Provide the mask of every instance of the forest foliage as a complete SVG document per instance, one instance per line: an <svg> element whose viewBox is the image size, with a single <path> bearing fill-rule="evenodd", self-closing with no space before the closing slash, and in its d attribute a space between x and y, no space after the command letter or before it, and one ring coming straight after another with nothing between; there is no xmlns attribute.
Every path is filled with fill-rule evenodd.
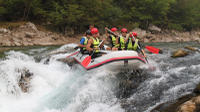
<svg viewBox="0 0 200 112"><path fill-rule="evenodd" d="M78 33L86 30L89 24L94 24L102 30L105 26L110 27L115 26L120 28L123 27L130 29L137 27L139 27L146 30L151 23L163 29L187 30L188 31L199 28L200 26L200 0L0 0L0 21L32 21L36 23L45 25L50 27L58 31L63 32L67 30L72 30Z"/></svg>

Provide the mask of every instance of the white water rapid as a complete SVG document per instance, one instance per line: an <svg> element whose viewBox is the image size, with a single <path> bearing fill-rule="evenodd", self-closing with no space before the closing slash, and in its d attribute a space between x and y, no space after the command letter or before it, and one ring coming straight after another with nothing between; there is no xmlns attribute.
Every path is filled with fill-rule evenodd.
<svg viewBox="0 0 200 112"><path fill-rule="evenodd" d="M149 63L157 67L156 71L120 71L111 71L107 70L103 67L87 71L77 64L72 68L65 63L56 60L68 56L70 53L65 54L61 53L49 56L48 46L43 48L30 49L26 52L20 51L12 51L6 52L6 57L1 59L0 60L0 112L149 112L158 105L165 102L174 100L182 96L190 93L200 81L200 53L192 53L188 56L181 58L174 59L170 57L173 48L171 49L164 49L164 54L148 54ZM28 92L23 92L19 85L19 81L23 74L24 70L28 70L32 75L30 80ZM74 44L71 44L60 47L52 52L62 51L64 49L68 49L68 51L72 51ZM120 86L123 79L126 81L125 85L129 84L129 86ZM40 59L37 58L39 55Z"/></svg>

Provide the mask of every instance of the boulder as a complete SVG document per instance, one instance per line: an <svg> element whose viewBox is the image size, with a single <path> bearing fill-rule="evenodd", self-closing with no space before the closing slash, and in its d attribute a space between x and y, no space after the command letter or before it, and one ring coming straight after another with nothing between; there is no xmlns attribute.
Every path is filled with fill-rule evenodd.
<svg viewBox="0 0 200 112"><path fill-rule="evenodd" d="M176 50L178 51L173 52L172 56L170 56L174 58L179 57L183 57L188 55L189 53L187 51L180 49Z"/></svg>
<svg viewBox="0 0 200 112"><path fill-rule="evenodd" d="M19 70L17 71L21 73L21 77L18 83L19 86L23 92L28 92L29 88L30 88L30 84L31 76L33 76L33 72L32 74L28 69L24 68L25 69Z"/></svg>
<svg viewBox="0 0 200 112"><path fill-rule="evenodd" d="M199 94L200 96L200 82L193 91L195 94Z"/></svg>
<svg viewBox="0 0 200 112"><path fill-rule="evenodd" d="M200 96L196 96L198 97L194 97L188 101L179 106L179 109L178 107L177 112L200 112L200 106L199 108L200 102Z"/></svg>
<svg viewBox="0 0 200 112"><path fill-rule="evenodd" d="M10 30L4 28L0 28L0 33L10 33Z"/></svg>
<svg viewBox="0 0 200 112"><path fill-rule="evenodd" d="M22 45L18 42L17 41L13 42L14 46L20 46Z"/></svg>
<svg viewBox="0 0 200 112"><path fill-rule="evenodd" d="M37 28L33 23L29 22L27 24L26 22L26 26L25 24L26 28L28 28L35 32L38 32L38 29Z"/></svg>
<svg viewBox="0 0 200 112"><path fill-rule="evenodd" d="M136 28L131 31L133 32L137 32L139 38L140 36L142 38L147 36L147 32L146 31L139 28Z"/></svg>
<svg viewBox="0 0 200 112"><path fill-rule="evenodd" d="M152 32L153 33L160 33L161 32L161 28L158 27L154 25L150 24L148 28L148 30Z"/></svg>
<svg viewBox="0 0 200 112"><path fill-rule="evenodd" d="M56 36L50 37L54 40L58 40L58 37Z"/></svg>
<svg viewBox="0 0 200 112"><path fill-rule="evenodd" d="M187 46L183 48L193 51L197 51L199 50L195 48L190 46Z"/></svg>
<svg viewBox="0 0 200 112"><path fill-rule="evenodd" d="M159 54L163 54L163 50L161 49L159 49Z"/></svg>
<svg viewBox="0 0 200 112"><path fill-rule="evenodd" d="M35 33L25 32L25 37L29 38L33 38L35 35Z"/></svg>
<svg viewBox="0 0 200 112"><path fill-rule="evenodd" d="M179 107L177 111L178 112L195 112L196 108L196 107L195 103L191 101L188 101L186 102Z"/></svg>

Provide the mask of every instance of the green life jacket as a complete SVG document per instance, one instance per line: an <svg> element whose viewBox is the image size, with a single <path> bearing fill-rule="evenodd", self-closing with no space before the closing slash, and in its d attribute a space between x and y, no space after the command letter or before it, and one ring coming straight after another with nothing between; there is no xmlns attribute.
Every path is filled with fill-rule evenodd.
<svg viewBox="0 0 200 112"><path fill-rule="evenodd" d="M138 41L140 40L136 39L134 45L133 46L132 38L129 38L128 41L127 50L137 50L138 46Z"/></svg>
<svg viewBox="0 0 200 112"><path fill-rule="evenodd" d="M88 41L87 37L83 37L85 40L83 45L87 45ZM86 50L86 47L83 47L83 50Z"/></svg>
<svg viewBox="0 0 200 112"><path fill-rule="evenodd" d="M109 36L111 37L112 45L113 48L116 44L116 37L113 35Z"/></svg>
<svg viewBox="0 0 200 112"><path fill-rule="evenodd" d="M124 49L125 47L125 38L122 36L120 36L119 41L119 48Z"/></svg>
<svg viewBox="0 0 200 112"><path fill-rule="evenodd" d="M99 39L97 37L96 39L92 37L90 38L94 40L93 41L92 48L98 48L100 43ZM101 52L99 50L95 50L95 53Z"/></svg>
<svg viewBox="0 0 200 112"><path fill-rule="evenodd" d="M121 35L118 39L118 45L117 43L115 47L119 48L119 50L125 49L125 38L122 36Z"/></svg>

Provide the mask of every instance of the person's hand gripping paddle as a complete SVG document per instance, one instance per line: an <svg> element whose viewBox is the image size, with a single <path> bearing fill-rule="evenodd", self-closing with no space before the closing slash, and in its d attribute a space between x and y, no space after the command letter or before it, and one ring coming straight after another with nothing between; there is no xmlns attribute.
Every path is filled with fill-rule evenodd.
<svg viewBox="0 0 200 112"><path fill-rule="evenodd" d="M144 57L146 62L149 66L152 71L153 71L157 68L154 66L150 65L147 58L139 45L138 46L138 47ZM136 38L132 35L134 34L131 34L134 40L135 42L136 40Z"/></svg>
<svg viewBox="0 0 200 112"><path fill-rule="evenodd" d="M95 49L94 49L91 55L87 56L82 62L82 64L81 62L82 66L86 67L90 64L91 60L91 58L95 52ZM98 44L98 49L100 46L104 41L103 39L99 45Z"/></svg>

